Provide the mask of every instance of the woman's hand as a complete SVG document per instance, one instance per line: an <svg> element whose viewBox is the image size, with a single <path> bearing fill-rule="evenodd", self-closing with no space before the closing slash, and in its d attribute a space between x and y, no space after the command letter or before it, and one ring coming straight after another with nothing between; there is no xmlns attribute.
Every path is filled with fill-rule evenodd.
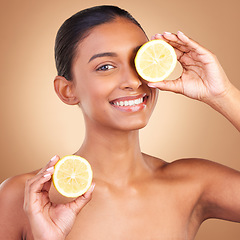
<svg viewBox="0 0 240 240"><path fill-rule="evenodd" d="M231 84L216 57L216 56L206 49L180 32L176 34L166 32L163 34L157 34L151 39L162 39L164 40L173 46L176 52L178 60L181 64L183 69L182 75L176 80L165 80L160 82L147 84L150 87L156 87L161 90L170 91L177 93L180 93L186 96L206 103L222 114L224 116L240 131L240 91Z"/></svg>
<svg viewBox="0 0 240 240"><path fill-rule="evenodd" d="M212 53L201 46L197 43L190 39L181 32L179 32L176 34L166 32L163 34L157 34L151 39L162 39L164 40L173 46L176 52L178 60L181 64L183 69L182 75L178 79L174 80L166 80L161 82L155 83L150 83L149 86L153 86L157 87L162 90L172 91L178 93L180 93L191 98L196 99L202 101L211 105L213 99L226 95L231 87L231 85L227 77L217 59Z"/></svg>
<svg viewBox="0 0 240 240"><path fill-rule="evenodd" d="M73 201L69 203L65 204L54 204L50 201L49 196L49 191L51 183L51 176L54 171L54 166L60 158L56 155L37 175L30 179L26 183L25 190L24 205L24 209L29 219L34 240L62 240L66 238L71 229L78 214L83 207L90 201L93 189L94 189L94 183L90 188L85 194L79 197Z"/></svg>

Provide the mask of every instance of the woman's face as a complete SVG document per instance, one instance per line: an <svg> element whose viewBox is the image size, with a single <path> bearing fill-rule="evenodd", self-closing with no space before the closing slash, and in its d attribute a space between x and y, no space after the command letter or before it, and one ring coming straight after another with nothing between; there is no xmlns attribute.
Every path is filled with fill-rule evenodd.
<svg viewBox="0 0 240 240"><path fill-rule="evenodd" d="M133 130L142 128L146 125L151 115L157 99L157 90L148 87L146 82L137 74L134 64L134 59L137 51L141 45L148 41L147 37L139 27L127 19L119 18L115 21L97 26L90 33L78 46L75 59L72 66L73 80L73 90L79 101L79 104L83 112L87 124L94 124L98 127L104 127L121 130Z"/></svg>

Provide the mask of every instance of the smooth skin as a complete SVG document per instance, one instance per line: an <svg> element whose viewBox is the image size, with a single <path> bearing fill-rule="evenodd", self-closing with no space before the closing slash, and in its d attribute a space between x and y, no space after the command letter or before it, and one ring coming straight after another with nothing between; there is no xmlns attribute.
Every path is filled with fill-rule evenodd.
<svg viewBox="0 0 240 240"><path fill-rule="evenodd" d="M155 106L159 89L179 93L206 103L226 117L240 131L240 92L230 82L213 54L180 32L176 34L169 33L157 34L152 38L161 38L168 42L175 48L178 58L184 69L181 77L177 80L149 83L140 78L135 70L133 62L137 49L148 40L144 33L137 26L125 19L118 18L113 22L104 24L94 28L91 32L79 45L72 69L74 79L70 82L58 75L54 82L56 92L62 101L71 105L77 104L82 108L86 126L86 135L82 145L76 154L88 159L92 167L94 175L94 183L88 192L75 200L63 198L51 184L52 168L60 158L56 155L42 170L10 178L1 185L0 194L0 237L6 240L32 239L37 240L79 240L83 239L94 240L113 240L151 239L192 240L203 221L209 218L217 218L240 222L240 172L213 162L201 159L182 159L169 163L141 152L139 144L139 130L146 125ZM117 101L130 99L136 97L146 96L144 107L125 110L112 104Z"/></svg>

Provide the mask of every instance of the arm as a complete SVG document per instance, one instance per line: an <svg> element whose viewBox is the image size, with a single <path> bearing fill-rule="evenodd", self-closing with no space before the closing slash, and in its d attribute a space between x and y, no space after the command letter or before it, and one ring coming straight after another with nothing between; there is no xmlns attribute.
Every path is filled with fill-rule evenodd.
<svg viewBox="0 0 240 240"><path fill-rule="evenodd" d="M198 203L201 207L202 211L202 221L210 218L214 218L232 221L236 222L240 222L240 190L239 192L240 184L240 172L230 168L214 162L201 160L201 165L198 170L198 177L199 181L203 184L203 191L200 198Z"/></svg>
<svg viewBox="0 0 240 240"><path fill-rule="evenodd" d="M171 44L175 49L179 61L183 68L183 74L177 79L172 81L168 80L156 83L149 83L149 87L157 87L161 90L164 90L182 94L186 96L206 103L219 112L224 116L240 131L240 91L231 84L215 55L192 40L179 31L177 35L168 33L158 34L153 38L160 38Z"/></svg>
<svg viewBox="0 0 240 240"><path fill-rule="evenodd" d="M10 240L21 240L23 232L24 224L26 224L26 218L24 218L24 212L22 206L23 206L23 202L24 182L25 176L17 176L4 181L0 186L0 233L1 239Z"/></svg>
<svg viewBox="0 0 240 240"><path fill-rule="evenodd" d="M213 101L208 104L211 106L216 110L222 114L224 116L240 131L240 91L232 85L230 89L229 90L228 94L225 95L219 98L216 98L212 100Z"/></svg>
<svg viewBox="0 0 240 240"><path fill-rule="evenodd" d="M148 86L156 87L162 90L170 91L184 95L193 99L201 101L209 105L220 113L230 121L240 131L240 91L232 85L228 79L216 57L209 51L190 39L179 31L178 34L165 33L162 35L157 34L154 38L160 38L170 43L175 49L179 61L183 68L183 73L177 80L167 80L156 83L149 83ZM213 162L207 161L200 161L197 168L196 176L199 184L202 184L202 192L198 204L200 207L202 215L202 220L209 218L217 218L240 222L240 172ZM200 209L195 206L195 210Z"/></svg>

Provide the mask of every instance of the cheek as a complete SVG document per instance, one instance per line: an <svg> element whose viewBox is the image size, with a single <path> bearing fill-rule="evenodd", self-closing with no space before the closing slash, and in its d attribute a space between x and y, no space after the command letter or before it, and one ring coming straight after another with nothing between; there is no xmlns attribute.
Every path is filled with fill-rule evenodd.
<svg viewBox="0 0 240 240"><path fill-rule="evenodd" d="M96 84L92 86L89 86L89 84L87 84L79 90L79 94L78 95L80 99L80 106L83 112L89 116L93 117L98 115L105 111L106 107L110 104L109 101L109 93L106 88L102 85Z"/></svg>

